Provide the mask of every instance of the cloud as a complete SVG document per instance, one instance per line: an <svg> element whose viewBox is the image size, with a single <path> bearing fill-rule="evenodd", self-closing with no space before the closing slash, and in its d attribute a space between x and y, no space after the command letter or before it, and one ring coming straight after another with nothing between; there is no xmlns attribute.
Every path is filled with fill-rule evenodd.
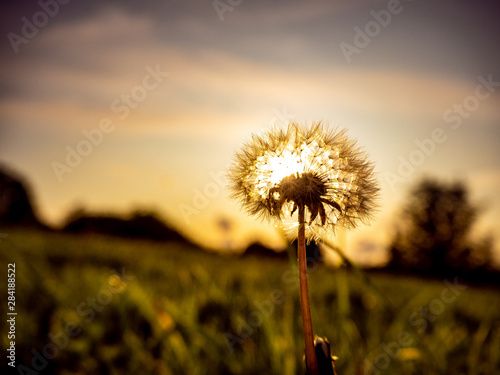
<svg viewBox="0 0 500 375"><path fill-rule="evenodd" d="M251 118L266 126L275 109L285 105L299 113L335 113L342 117L342 113L356 113L360 118L385 117L393 124L405 118L414 123L420 121L422 126L435 127L447 107L473 93L475 84L467 81L420 72L388 69L342 68L326 62L315 66L285 65L213 46L200 47L166 41L155 16L143 14L137 15L118 8L105 7L94 15L55 25L39 36L31 52L33 59L25 59L9 65L2 75L13 95L0 101L4 118L37 126L71 129L94 127L102 117L116 116L110 109L111 103L141 83L147 66L158 66L171 73L166 82L149 94L120 126L123 132L164 132L212 135L229 128L247 127ZM336 12L340 9L325 2L318 7L297 3L284 7L268 7L264 12L243 4L235 10L234 18L244 25L256 20L266 28L273 21L280 25L313 20L326 12ZM479 115L496 120L499 100L497 95L483 104ZM263 42L279 45L293 42L280 32L269 35ZM194 25L192 29L217 28L205 20L200 26Z"/></svg>
<svg viewBox="0 0 500 375"><path fill-rule="evenodd" d="M152 42L141 59L122 46L109 48L98 56L101 65L109 64L104 71L96 71L93 67L75 66L59 62L36 68L34 63L21 65L17 84L24 93L34 87L31 94L3 100L0 104L4 110L4 116L24 118L35 125L58 126L72 118L78 126L86 126L82 121L90 119L94 122L105 116L115 116L109 107L111 103L140 83L146 71L144 67L158 64L171 75L141 103L122 127L134 132L138 129L157 131L159 123L172 130L176 122L189 131L206 127L206 121L199 121L203 118L222 123L241 119L241 115L252 116L252 111L258 112L279 107L284 103L289 107L305 112L321 108L378 115L399 119L403 117L427 119L432 117L439 120L445 109L473 92L474 86L467 82L440 78L429 75L390 71L350 70L324 66L313 71L276 65L213 50L197 51L179 47L166 47ZM481 114L496 117L497 98L493 98L481 110ZM124 61L120 66L130 74L105 74L118 64L116 60ZM79 54L91 54L92 48L82 49ZM64 34L73 35L72 31L67 29ZM77 30L86 28L76 24ZM30 74L31 68L35 68L35 74Z"/></svg>
<svg viewBox="0 0 500 375"><path fill-rule="evenodd" d="M237 24L243 26L244 28L249 27L253 29L256 24L263 28L268 28L277 29L292 25L298 25L306 23L315 22L320 18L334 15L336 13L353 6L347 2L316 1L313 5L309 3L300 1L285 2L287 3L265 3L265 8L263 8L263 4L254 2L245 4L243 3L236 7L232 13L225 13L224 22Z"/></svg>
<svg viewBox="0 0 500 375"><path fill-rule="evenodd" d="M154 28L154 23L151 17L144 14L128 12L121 8L106 6L99 10L97 14L89 14L80 19L61 24L58 27L50 29L43 34L39 47L44 48L55 46L60 49L72 51L80 46L89 46L93 48L97 46L107 47L118 42L123 45L130 43L144 42L143 35L151 34Z"/></svg>

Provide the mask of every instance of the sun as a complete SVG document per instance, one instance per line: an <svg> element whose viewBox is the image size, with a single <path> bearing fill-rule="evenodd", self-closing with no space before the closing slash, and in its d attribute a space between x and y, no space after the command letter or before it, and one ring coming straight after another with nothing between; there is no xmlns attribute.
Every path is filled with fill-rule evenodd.
<svg viewBox="0 0 500 375"><path fill-rule="evenodd" d="M295 153L285 150L283 153L274 155L268 158L267 162L270 172L269 181L273 184L278 184L286 177L297 174L301 175L304 171L304 166L299 156Z"/></svg>
<svg viewBox="0 0 500 375"><path fill-rule="evenodd" d="M362 150L357 146L355 141L348 138L345 130L330 131L322 123L315 123L308 128L292 123L286 128L273 128L259 135L254 135L251 142L246 144L236 155L235 162L230 168L228 176L232 184L233 197L240 200L250 214L276 219L291 237L296 235L296 227L298 208L305 208L306 233L307 239L320 239L332 232L338 227L354 228L359 222L368 222L375 207L378 187L373 175L373 167Z"/></svg>
<svg viewBox="0 0 500 375"><path fill-rule="evenodd" d="M270 189L271 189L279 185L284 178L293 175L300 175L304 173L306 167L300 155L291 147L287 148L287 145L283 144L282 147L273 150L269 150L260 156L256 158L254 167L253 167L256 172L255 181L255 192L263 199L267 199Z"/></svg>

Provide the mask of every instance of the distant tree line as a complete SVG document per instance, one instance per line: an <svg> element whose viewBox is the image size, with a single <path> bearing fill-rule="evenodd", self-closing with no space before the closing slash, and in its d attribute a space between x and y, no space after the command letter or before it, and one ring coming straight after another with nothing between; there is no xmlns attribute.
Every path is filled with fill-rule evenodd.
<svg viewBox="0 0 500 375"><path fill-rule="evenodd" d="M137 238L148 239L158 241L186 241L184 237L175 230L166 225L164 221L154 212L140 211L134 211L128 218L113 214L99 214L87 213L81 209L77 209L69 215L62 230L66 232L77 233L96 233L127 238Z"/></svg>
<svg viewBox="0 0 500 375"><path fill-rule="evenodd" d="M68 217L61 230L64 232L84 234L94 233L129 238L139 238L160 241L167 241L190 242L170 226L155 213L150 211L137 211L127 216L102 213L89 213L82 209L75 209ZM13 172L5 168L0 168L0 227L10 227L14 226L47 230L53 230L39 219L34 208L33 201L28 184Z"/></svg>
<svg viewBox="0 0 500 375"><path fill-rule="evenodd" d="M441 277L460 276L471 279L483 279L487 281L489 276L498 271L493 268L493 237L473 238L472 233L480 213L480 209L471 203L468 190L462 182L444 183L429 179L425 179L415 186L408 196L402 211L398 216L396 232L389 249L389 261L385 269L401 272L410 272ZM114 214L103 214L89 213L82 209L76 209L68 217L61 231L71 233L95 233L128 238L139 238L160 241L171 241L190 242L153 212L137 211L126 217ZM0 168L0 227L19 226L48 230L53 230L40 221L34 207L31 193L27 184L13 172L5 168ZM286 252L277 253L255 242L246 250L245 255L259 256L286 257ZM315 243L308 246L308 257L322 261Z"/></svg>

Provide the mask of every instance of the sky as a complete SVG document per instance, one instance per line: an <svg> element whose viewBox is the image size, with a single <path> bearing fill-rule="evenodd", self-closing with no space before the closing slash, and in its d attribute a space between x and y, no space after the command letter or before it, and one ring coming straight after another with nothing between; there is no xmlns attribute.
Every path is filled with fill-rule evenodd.
<svg viewBox="0 0 500 375"><path fill-rule="evenodd" d="M224 173L238 148L254 134L273 125L284 126L291 120L300 122L325 121L330 127L346 128L371 157L381 189L380 208L372 224L346 233L348 250L362 263L380 261L398 223L398 215L411 188L426 175L444 181L461 180L469 186L472 201L484 210L475 230L477 237L491 233L500 244L500 48L500 7L495 1L273 1L224 0L218 1L112 1L44 0L36 2L3 1L1 8L0 135L0 163L16 171L30 183L40 217L53 225L61 225L70 211L80 206L96 212L128 212L134 209L158 210L169 222L192 239L207 246L240 248L257 239L276 249L284 244L279 230L272 225L247 216L236 202L229 200Z"/></svg>

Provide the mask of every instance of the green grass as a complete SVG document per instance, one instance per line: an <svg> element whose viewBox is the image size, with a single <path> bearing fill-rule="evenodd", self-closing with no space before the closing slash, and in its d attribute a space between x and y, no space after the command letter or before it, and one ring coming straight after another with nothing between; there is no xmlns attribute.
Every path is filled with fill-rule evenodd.
<svg viewBox="0 0 500 375"><path fill-rule="evenodd" d="M83 237L12 230L0 244L0 267L7 276L7 263L16 263L16 345L17 365L23 363L32 368L33 350L41 354L35 365L43 368L41 373L62 374L303 374L303 343L295 264L276 260L216 256L181 245L119 240L101 237ZM373 273L366 282L347 270L315 266L310 272L309 284L314 333L328 338L332 345L332 354L338 356L337 371L339 375L370 374L500 374L500 293L497 289L471 287L453 292L441 279L432 281ZM7 325L1 324L1 348L8 348ZM7 287L5 282L0 312L4 318L7 312Z"/></svg>

